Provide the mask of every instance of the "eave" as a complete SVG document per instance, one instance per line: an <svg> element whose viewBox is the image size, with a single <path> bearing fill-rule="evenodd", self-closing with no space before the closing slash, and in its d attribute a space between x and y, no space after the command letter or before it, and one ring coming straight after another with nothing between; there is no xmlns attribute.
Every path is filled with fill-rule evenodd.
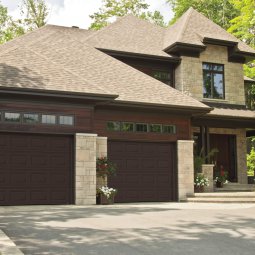
<svg viewBox="0 0 255 255"><path fill-rule="evenodd" d="M111 56L115 57L123 57L139 59L150 60L172 63L180 63L181 59L179 57L173 56L168 56L170 57L164 56L154 55L137 53L131 52L120 51L107 49L100 48L96 48L99 50Z"/></svg>
<svg viewBox="0 0 255 255"><path fill-rule="evenodd" d="M140 102L136 102L119 100L116 100L109 102L106 104L112 106L116 107L120 107L137 109L150 110L158 111L158 110L171 113L183 115L192 116L200 116L210 112L213 108L209 107L203 107L185 106L161 104L150 103Z"/></svg>

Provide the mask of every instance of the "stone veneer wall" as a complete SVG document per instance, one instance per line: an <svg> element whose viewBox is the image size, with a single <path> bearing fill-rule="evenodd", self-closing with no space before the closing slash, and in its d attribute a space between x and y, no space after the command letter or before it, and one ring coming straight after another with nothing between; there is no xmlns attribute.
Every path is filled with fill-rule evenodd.
<svg viewBox="0 0 255 255"><path fill-rule="evenodd" d="M107 137L98 137L96 143L97 147L96 148L96 156L98 157L107 156ZM96 180L96 187L98 188L107 185L107 177L103 178L101 177L97 177Z"/></svg>
<svg viewBox="0 0 255 255"><path fill-rule="evenodd" d="M97 134L76 134L76 150L75 157L76 155L75 166L75 205L85 205L96 204L96 160Z"/></svg>
<svg viewBox="0 0 255 255"><path fill-rule="evenodd" d="M247 152L246 141L246 130L244 129L235 129L213 128L209 128L209 133L217 134L236 135L236 139L237 157L237 165L238 183L243 184L247 184L247 163L246 156ZM192 131L195 132L199 132L199 128L193 128Z"/></svg>
<svg viewBox="0 0 255 255"><path fill-rule="evenodd" d="M204 100L221 102L224 103L241 104L245 104L244 82L243 75L243 69L242 64L236 63L228 62L228 50L226 46L207 45L206 50L201 53L199 58L182 56L182 60L180 65L176 68L175 73L175 88L199 100L203 100L203 77L202 62L208 62L213 63L224 64L225 90L225 100L204 99Z"/></svg>
<svg viewBox="0 0 255 255"><path fill-rule="evenodd" d="M209 182L209 186L205 186L204 189L205 192L212 192L214 191L214 187L213 172L214 165L210 164L203 164L202 167L202 172L204 176L208 178Z"/></svg>
<svg viewBox="0 0 255 255"><path fill-rule="evenodd" d="M181 200L185 200L187 197L187 195L194 195L194 169L193 148L193 143L195 142L188 140L178 140L177 143L177 157L178 179L178 193L179 201Z"/></svg>

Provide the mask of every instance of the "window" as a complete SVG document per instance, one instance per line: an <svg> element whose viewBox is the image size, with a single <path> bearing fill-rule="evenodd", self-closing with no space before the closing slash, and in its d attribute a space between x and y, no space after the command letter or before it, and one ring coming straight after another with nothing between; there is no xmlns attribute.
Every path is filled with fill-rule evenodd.
<svg viewBox="0 0 255 255"><path fill-rule="evenodd" d="M134 131L134 123L127 122L123 122L122 124L121 122L121 131L132 132Z"/></svg>
<svg viewBox="0 0 255 255"><path fill-rule="evenodd" d="M74 125L74 117L72 116L59 116L59 124L64 125Z"/></svg>
<svg viewBox="0 0 255 255"><path fill-rule="evenodd" d="M56 124L56 116L54 115L48 115L42 114L42 123L45 124Z"/></svg>
<svg viewBox="0 0 255 255"><path fill-rule="evenodd" d="M112 131L120 131L120 122L112 121L111 122L107 122L107 130Z"/></svg>
<svg viewBox="0 0 255 255"><path fill-rule="evenodd" d="M220 99L224 99L224 66L219 64L203 63L203 97L205 98Z"/></svg>
<svg viewBox="0 0 255 255"><path fill-rule="evenodd" d="M136 126L136 131L139 132L147 132L148 130L148 125L143 123L137 123Z"/></svg>
<svg viewBox="0 0 255 255"><path fill-rule="evenodd" d="M23 118L23 122L26 123L38 123L39 121L39 116L38 114L28 113L24 113Z"/></svg>
<svg viewBox="0 0 255 255"><path fill-rule="evenodd" d="M163 128L163 133L167 133L174 134L176 133L176 126L172 125L164 125Z"/></svg>
<svg viewBox="0 0 255 255"><path fill-rule="evenodd" d="M162 125L158 124L150 124L149 127L149 131L152 132L157 133L161 133L162 131Z"/></svg>
<svg viewBox="0 0 255 255"><path fill-rule="evenodd" d="M16 113L6 112L4 114L4 120L8 122L20 122L21 118L21 114L20 113Z"/></svg>
<svg viewBox="0 0 255 255"><path fill-rule="evenodd" d="M171 75L171 73L166 71L160 71L154 70L152 74L153 77L158 80L162 81L162 82L167 84L171 86L172 86Z"/></svg>

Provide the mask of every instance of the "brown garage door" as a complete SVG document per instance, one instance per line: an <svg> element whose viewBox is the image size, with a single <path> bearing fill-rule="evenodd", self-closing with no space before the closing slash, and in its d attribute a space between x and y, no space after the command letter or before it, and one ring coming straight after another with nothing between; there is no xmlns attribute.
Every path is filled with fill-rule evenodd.
<svg viewBox="0 0 255 255"><path fill-rule="evenodd" d="M73 140L71 136L36 135L32 134L20 134L0 133L0 205L18 205L41 204L68 204L72 203L72 186L73 181L72 170L72 148Z"/></svg>
<svg viewBox="0 0 255 255"><path fill-rule="evenodd" d="M174 143L154 143L138 142L116 141L108 141L108 155L109 159L117 164L117 175L113 177L109 178L109 186L114 187L118 189L118 193L115 200L117 202L165 201L176 201L176 164L175 155L176 147Z"/></svg>

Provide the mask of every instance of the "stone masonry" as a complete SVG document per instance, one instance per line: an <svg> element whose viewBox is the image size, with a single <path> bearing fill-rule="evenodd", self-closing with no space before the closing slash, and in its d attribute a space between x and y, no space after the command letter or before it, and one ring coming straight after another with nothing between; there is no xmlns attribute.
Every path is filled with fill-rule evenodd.
<svg viewBox="0 0 255 255"><path fill-rule="evenodd" d="M205 192L213 192L214 190L214 184L213 173L214 165L212 164L203 164L202 167L202 174L209 179L209 186L205 186L204 189Z"/></svg>
<svg viewBox="0 0 255 255"><path fill-rule="evenodd" d="M223 103L227 103L245 105L244 83L243 74L243 69L242 64L230 62L228 62L228 51L226 46L207 45L206 50L201 53L199 58L182 56L182 62L177 68L175 72L175 88L199 100L210 101L214 101ZM203 76L202 63L207 62L220 64L224 64L225 91L225 100L203 99Z"/></svg>
<svg viewBox="0 0 255 255"><path fill-rule="evenodd" d="M177 143L177 152L178 182L178 192L179 200L185 200L187 197L187 195L194 195L194 168L193 149L193 145L194 141L186 140L178 140Z"/></svg>
<svg viewBox="0 0 255 255"><path fill-rule="evenodd" d="M76 162L75 166L76 166L75 172L76 176L75 177L75 205L89 205L96 204L96 164L97 142L97 134L76 134Z"/></svg>

